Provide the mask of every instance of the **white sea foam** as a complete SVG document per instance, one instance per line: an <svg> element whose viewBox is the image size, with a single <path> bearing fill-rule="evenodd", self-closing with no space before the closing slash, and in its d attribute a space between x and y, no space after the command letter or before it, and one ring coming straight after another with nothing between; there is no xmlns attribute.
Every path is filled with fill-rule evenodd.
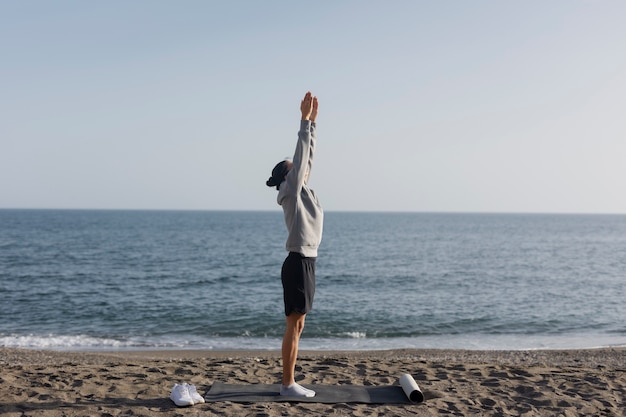
<svg viewBox="0 0 626 417"><path fill-rule="evenodd" d="M7 347L38 349L75 349L79 350L102 349L116 349L128 347L128 344L119 340L103 338L98 338L85 335L56 335L52 334L44 335L38 335L31 334L27 335L7 335L0 337L0 346Z"/></svg>
<svg viewBox="0 0 626 417"><path fill-rule="evenodd" d="M364 333L356 332L351 337L335 338L303 338L300 343L301 350L369 350L408 349L456 349L479 350L524 350L547 349L574 349L608 347L626 347L626 340L622 337L608 337L601 335L537 336L509 335L490 336L482 335L469 335L387 338L367 338ZM139 337L126 340L120 340L108 338L100 338L84 335L30 335L0 335L0 346L7 347L51 350L110 351L188 349L213 350L279 350L281 345L281 339L274 337L218 337L200 338L196 336L174 336L141 338Z"/></svg>
<svg viewBox="0 0 626 417"><path fill-rule="evenodd" d="M366 333L364 332L344 332L346 333L342 333L342 335L347 337L357 339L366 338Z"/></svg>

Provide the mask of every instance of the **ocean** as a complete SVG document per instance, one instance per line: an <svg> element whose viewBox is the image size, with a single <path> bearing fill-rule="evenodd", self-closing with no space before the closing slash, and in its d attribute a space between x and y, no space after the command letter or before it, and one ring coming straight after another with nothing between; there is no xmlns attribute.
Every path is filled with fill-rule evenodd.
<svg viewBox="0 0 626 417"><path fill-rule="evenodd" d="M317 286L313 310L307 317L300 349L317 350L417 348L499 349L545 349L626 346L626 215L607 215L400 213L326 212L324 235L317 262ZM211 349L280 349L284 323L280 269L285 256L286 229L281 211L164 211L20 210L4 209L0 211L0 346L64 350Z"/></svg>

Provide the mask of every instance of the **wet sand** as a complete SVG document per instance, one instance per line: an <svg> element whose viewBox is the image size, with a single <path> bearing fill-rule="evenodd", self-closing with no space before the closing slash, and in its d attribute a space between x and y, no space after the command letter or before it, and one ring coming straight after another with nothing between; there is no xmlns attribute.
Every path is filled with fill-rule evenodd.
<svg viewBox="0 0 626 417"><path fill-rule="evenodd" d="M577 350L519 351L408 350L334 352L324 351L301 352L296 373L298 382L308 384L376 386L398 385L398 378L404 373L410 373L423 390L434 393L436 397L419 404L383 405L341 403L335 404L267 402L261 403L220 402L200 404L187 408L177 408L168 397L175 382L194 383L203 396L214 381L232 384L274 384L279 382L281 370L280 354L276 351L158 351L136 352L64 352L0 348L0 415L7 416L198 416L409 416L470 415L493 416L559 416L570 417L583 415L626 416L626 348Z"/></svg>

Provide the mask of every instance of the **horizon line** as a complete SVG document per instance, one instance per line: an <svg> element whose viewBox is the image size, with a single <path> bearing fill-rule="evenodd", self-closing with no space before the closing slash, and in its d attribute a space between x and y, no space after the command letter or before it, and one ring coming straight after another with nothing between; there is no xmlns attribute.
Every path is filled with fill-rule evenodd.
<svg viewBox="0 0 626 417"><path fill-rule="evenodd" d="M347 213L380 214L473 214L496 215L626 215L626 212L585 212L543 211L482 211L452 210L365 210L343 209L335 209L333 210L324 210L325 213ZM31 207L0 207L0 211L75 211L119 211L152 212L275 212L280 213L280 209L196 209L174 208L87 208Z"/></svg>

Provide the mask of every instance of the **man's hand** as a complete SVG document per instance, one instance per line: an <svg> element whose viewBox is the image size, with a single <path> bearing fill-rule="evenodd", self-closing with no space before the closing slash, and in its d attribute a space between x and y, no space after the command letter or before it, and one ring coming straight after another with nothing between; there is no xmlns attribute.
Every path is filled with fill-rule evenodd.
<svg viewBox="0 0 626 417"><path fill-rule="evenodd" d="M318 100L316 96L314 96L312 100L312 111L310 116L310 120L311 122L315 122L317 117L318 111Z"/></svg>
<svg viewBox="0 0 626 417"><path fill-rule="evenodd" d="M302 115L302 120L309 120L314 122L317 116L318 107L318 103L317 98L312 96L311 92L307 92L304 98L301 103L300 107Z"/></svg>

